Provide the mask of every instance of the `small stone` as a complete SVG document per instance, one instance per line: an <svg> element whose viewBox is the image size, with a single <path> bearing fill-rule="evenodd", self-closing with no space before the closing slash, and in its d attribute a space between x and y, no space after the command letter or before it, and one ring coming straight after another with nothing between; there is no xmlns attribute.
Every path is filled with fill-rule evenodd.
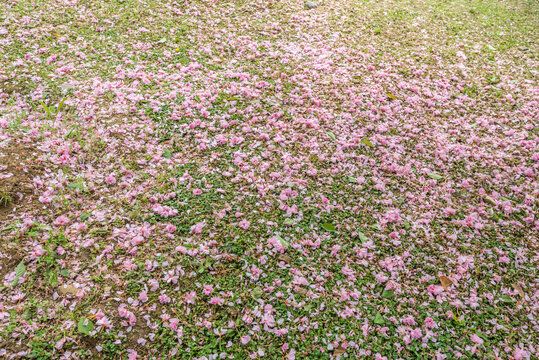
<svg viewBox="0 0 539 360"><path fill-rule="evenodd" d="M59 287L58 290L62 295L69 295L76 296L77 292L78 294L79 289L78 289L72 285L63 285Z"/></svg>
<svg viewBox="0 0 539 360"><path fill-rule="evenodd" d="M525 46L521 46L517 48L520 49L518 50L525 52L529 50L528 47Z"/></svg>
<svg viewBox="0 0 539 360"><path fill-rule="evenodd" d="M306 1L304 4L305 8L309 10L313 9L317 7L318 7L318 3L314 1Z"/></svg>
<svg viewBox="0 0 539 360"><path fill-rule="evenodd" d="M489 196L485 196L484 199L485 201L494 206L496 205L496 201L491 197Z"/></svg>

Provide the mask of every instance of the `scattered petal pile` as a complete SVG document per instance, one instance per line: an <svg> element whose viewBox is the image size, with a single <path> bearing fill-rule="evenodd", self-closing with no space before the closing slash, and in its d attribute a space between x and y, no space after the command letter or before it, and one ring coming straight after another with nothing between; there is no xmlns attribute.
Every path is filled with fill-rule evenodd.
<svg viewBox="0 0 539 360"><path fill-rule="evenodd" d="M517 0L451 0L447 1L359 0L292 1L20 0L0 4L0 357L50 359L357 359L532 359L539 356L539 250L539 102L536 3Z"/></svg>

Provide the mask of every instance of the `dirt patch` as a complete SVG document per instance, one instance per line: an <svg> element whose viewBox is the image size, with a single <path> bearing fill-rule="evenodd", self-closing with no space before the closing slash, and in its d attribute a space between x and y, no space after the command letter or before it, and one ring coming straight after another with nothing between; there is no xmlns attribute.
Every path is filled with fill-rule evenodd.
<svg viewBox="0 0 539 360"><path fill-rule="evenodd" d="M7 225L7 222L14 218L15 213L26 212L40 206L34 191L33 179L44 172L44 164L38 160L37 152L29 146L23 143L17 143L14 141L9 141L6 146L0 147L0 225Z"/></svg>
<svg viewBox="0 0 539 360"><path fill-rule="evenodd" d="M44 164L37 161L38 153L31 147L24 143L17 143L14 139L0 144L0 279L3 279L6 274L14 270L17 265L24 257L26 253L7 231L1 231L7 226L20 219L20 214L31 212L41 206L38 200L38 196L34 194L33 178L44 172Z"/></svg>
<svg viewBox="0 0 539 360"><path fill-rule="evenodd" d="M36 86L28 80L26 79L19 81L16 79L4 79L0 81L0 89L5 93L9 95L16 94L26 95L30 93Z"/></svg>

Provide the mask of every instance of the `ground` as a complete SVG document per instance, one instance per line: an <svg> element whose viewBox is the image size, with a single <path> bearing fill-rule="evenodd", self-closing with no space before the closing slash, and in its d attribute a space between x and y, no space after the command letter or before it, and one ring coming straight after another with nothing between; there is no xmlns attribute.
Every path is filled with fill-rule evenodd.
<svg viewBox="0 0 539 360"><path fill-rule="evenodd" d="M303 1L5 0L0 5L0 357L47 359L448 359L538 359L539 255L539 168L538 3L533 0L325 0L305 5Z"/></svg>

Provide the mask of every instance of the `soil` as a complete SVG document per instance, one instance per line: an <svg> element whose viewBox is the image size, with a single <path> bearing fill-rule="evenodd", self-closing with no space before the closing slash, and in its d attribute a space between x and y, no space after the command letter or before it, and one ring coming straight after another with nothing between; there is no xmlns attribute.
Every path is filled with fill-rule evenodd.
<svg viewBox="0 0 539 360"><path fill-rule="evenodd" d="M21 219L21 214L32 212L43 206L34 193L33 178L45 172L45 166L37 160L37 152L27 144L13 140L6 143L0 144L0 175L4 175L0 179L0 192L4 198L6 196L11 200L0 202L0 279L3 279L6 274L12 271L23 258L26 253L14 239L12 236L7 236L7 232L1 230L10 225L13 221ZM2 178L8 174L11 174L8 178Z"/></svg>
<svg viewBox="0 0 539 360"><path fill-rule="evenodd" d="M12 174L10 177L0 179L0 191L8 195L11 200L6 203L0 203L0 223L1 227L8 225L11 219L20 218L17 214L30 211L41 206L34 191L33 179L37 176L44 173L45 165L38 160L36 151L24 143L18 143L11 141L5 146L0 148L0 163L1 175Z"/></svg>

